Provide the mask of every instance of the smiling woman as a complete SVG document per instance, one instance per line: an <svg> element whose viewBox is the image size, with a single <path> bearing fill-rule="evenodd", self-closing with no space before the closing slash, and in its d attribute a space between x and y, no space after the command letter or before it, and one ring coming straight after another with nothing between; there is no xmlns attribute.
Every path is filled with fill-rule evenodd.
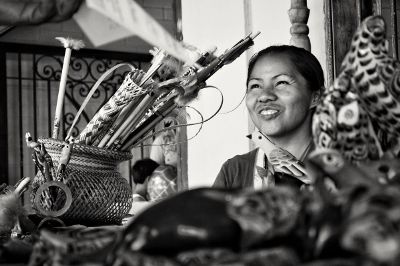
<svg viewBox="0 0 400 266"><path fill-rule="evenodd" d="M280 46L271 46L259 52L252 57L249 63L247 83L246 105L252 120L261 136L280 151L280 156L270 157L272 153L268 153L264 150L258 148L245 154L235 156L224 163L214 183L214 187L237 188L251 187L258 188L284 184L300 187L306 179L291 175L287 167L281 167L283 160L289 160L300 164L312 148L311 118L316 105L318 104L321 92L324 86L324 75L320 64L313 54L304 49L293 46L284 45Z"/></svg>

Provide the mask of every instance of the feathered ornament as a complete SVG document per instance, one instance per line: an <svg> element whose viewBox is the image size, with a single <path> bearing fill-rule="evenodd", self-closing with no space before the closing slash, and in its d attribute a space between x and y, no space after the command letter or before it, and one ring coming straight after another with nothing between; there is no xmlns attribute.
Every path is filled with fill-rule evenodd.
<svg viewBox="0 0 400 266"><path fill-rule="evenodd" d="M84 42L82 40L78 40L67 37L68 38L61 37L57 37L54 39L56 39L62 43L64 47L65 48L69 48L74 50L78 50L84 48L85 46Z"/></svg>
<svg viewBox="0 0 400 266"><path fill-rule="evenodd" d="M215 51L215 47L209 48L209 50L202 54L196 62L193 69L194 74L188 76L188 78L183 81L181 85L184 89L184 94L179 96L176 101L179 104L187 102L192 100L197 97L199 90L206 86L206 81L223 66L231 63L235 60L245 51L254 44L253 40L261 33L259 32L255 33L251 33L247 36L241 40L232 47L217 57L214 55Z"/></svg>
<svg viewBox="0 0 400 266"><path fill-rule="evenodd" d="M164 51L155 47L151 50L148 52L153 55L152 66L157 66L157 69L154 74L153 79L159 82L165 81L169 79L174 78L182 74L183 68L183 62L182 62L175 58L169 55Z"/></svg>
<svg viewBox="0 0 400 266"><path fill-rule="evenodd" d="M24 213L24 209L22 206L19 198L30 181L30 177L25 177L14 189L14 187L3 189L2 194L0 194L0 235L2 236L6 235L6 237L11 235L11 231L14 227L18 221L18 217Z"/></svg>
<svg viewBox="0 0 400 266"><path fill-rule="evenodd" d="M198 52L199 56L197 60L195 65L187 68L182 82L181 81L181 86L183 87L175 101L178 105L183 106L197 98L200 90L206 86L206 82L197 82L196 73L207 66L217 58L215 54L217 47L213 46L208 49L202 53Z"/></svg>

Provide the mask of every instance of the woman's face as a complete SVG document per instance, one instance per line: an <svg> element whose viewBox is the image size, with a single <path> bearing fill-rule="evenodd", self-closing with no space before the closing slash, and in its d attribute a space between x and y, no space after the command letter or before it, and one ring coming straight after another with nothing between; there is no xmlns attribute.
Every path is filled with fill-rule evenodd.
<svg viewBox="0 0 400 266"><path fill-rule="evenodd" d="M265 55L258 59L250 75L247 87L246 104L252 120L257 128L265 135L276 138L290 136L303 129L307 129L310 127L309 123L311 116L309 111L312 100L313 93L308 87L307 81L296 70L288 57L284 55Z"/></svg>

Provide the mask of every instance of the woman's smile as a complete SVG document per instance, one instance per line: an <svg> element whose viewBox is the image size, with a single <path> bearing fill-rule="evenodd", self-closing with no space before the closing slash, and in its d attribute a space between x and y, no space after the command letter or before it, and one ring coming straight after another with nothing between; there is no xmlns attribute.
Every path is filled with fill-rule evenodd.
<svg viewBox="0 0 400 266"><path fill-rule="evenodd" d="M256 108L256 113L264 120L271 120L277 117L281 114L281 108L277 107L279 106L271 105L264 105Z"/></svg>

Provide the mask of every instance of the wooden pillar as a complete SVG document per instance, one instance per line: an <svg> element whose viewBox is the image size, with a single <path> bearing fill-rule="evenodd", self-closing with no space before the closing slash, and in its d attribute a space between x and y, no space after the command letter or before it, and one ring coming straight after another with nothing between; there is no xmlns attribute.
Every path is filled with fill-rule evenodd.
<svg viewBox="0 0 400 266"><path fill-rule="evenodd" d="M181 127L179 131L178 143L177 145L179 158L177 164L177 187L178 191L187 190L188 188L188 158L187 127ZM177 26L176 35L176 39L180 41L184 40L183 39L182 30L182 9L181 0L173 0L173 7L175 16L174 19ZM182 125L187 123L185 115L183 115L180 122ZM186 113L182 108L182 112Z"/></svg>
<svg viewBox="0 0 400 266"><path fill-rule="evenodd" d="M291 0L291 4L290 8L288 12L289 18L292 25L290 29L291 38L290 40L290 44L299 47L301 47L311 52L311 44L308 36L309 32L309 29L307 25L308 20L310 11L307 6L307 0Z"/></svg>

